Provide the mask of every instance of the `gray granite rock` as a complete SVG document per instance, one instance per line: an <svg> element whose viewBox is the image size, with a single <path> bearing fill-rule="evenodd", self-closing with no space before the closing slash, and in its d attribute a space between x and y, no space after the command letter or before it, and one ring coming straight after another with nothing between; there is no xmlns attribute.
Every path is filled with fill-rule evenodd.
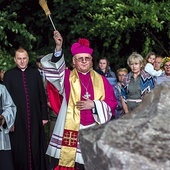
<svg viewBox="0 0 170 170"><path fill-rule="evenodd" d="M130 114L126 115L119 119L111 121L106 124L97 126L87 129L80 131L80 144L82 152L83 157L85 162L85 166L86 170L170 170L170 83L166 82L156 87L152 92L145 96L145 98L142 104L132 112Z"/></svg>

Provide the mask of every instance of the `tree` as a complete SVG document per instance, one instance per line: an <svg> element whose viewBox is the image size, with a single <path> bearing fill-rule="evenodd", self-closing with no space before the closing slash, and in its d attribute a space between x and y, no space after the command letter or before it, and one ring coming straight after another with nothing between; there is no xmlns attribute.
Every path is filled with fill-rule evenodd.
<svg viewBox="0 0 170 170"><path fill-rule="evenodd" d="M119 0L109 0L95 1L87 0L85 1L79 1L79 3L75 2L70 8L74 11L76 11L74 15L73 12L68 13L67 8L68 3L62 4L57 6L62 6L61 10L66 11L69 15L68 19L70 32L73 38L78 37L83 35L90 38L94 47L96 50L96 58L104 56L107 56L111 62L119 67L121 66L125 66L127 57L131 52L136 51L140 53L144 56L150 51L154 51L159 54L164 56L169 55L169 44L170 32L169 28L170 14L170 1L149 1L129 0L123 2ZM63 18L66 16L62 14Z"/></svg>
<svg viewBox="0 0 170 170"><path fill-rule="evenodd" d="M27 31L26 26L25 24L21 24L16 21L17 14L14 12L9 15L7 12L3 11L1 12L0 13L0 38L1 42L0 51L0 65L1 69L7 70L13 66L13 58L11 57L13 48L16 46L19 46L18 42L22 42L22 44L26 44L27 46L27 48L31 48L31 42L34 41L35 41L35 37L30 33Z"/></svg>
<svg viewBox="0 0 170 170"><path fill-rule="evenodd" d="M100 57L107 56L114 69L121 67L126 67L126 62L128 55L134 51L140 52L145 57L148 52L153 51L158 54L164 56L169 56L169 45L170 32L169 28L170 24L170 1L160 0L159 1L153 0L129 0L125 1L117 0L100 0L102 1L94 0L74 0L76 1L68 0L56 0L47 2L54 22L56 27L61 33L63 35L64 41L63 49L68 57L66 57L68 64L71 60L70 45L80 37L84 37L89 39L93 48L95 49L94 58L94 66ZM6 51L8 54L8 49L16 46L17 42L19 42L28 46L34 57L39 54L46 54L54 50L54 42L52 38L53 32L53 28L49 20L44 13L37 1L32 0L28 1L24 0L14 0L10 2L4 0L0 8L2 8L0 17L6 20L6 25L4 22L1 24L0 35L2 34L3 42L0 47L2 51ZM8 37L14 37L11 39L5 38L5 34ZM5 32L1 31L5 28Z"/></svg>

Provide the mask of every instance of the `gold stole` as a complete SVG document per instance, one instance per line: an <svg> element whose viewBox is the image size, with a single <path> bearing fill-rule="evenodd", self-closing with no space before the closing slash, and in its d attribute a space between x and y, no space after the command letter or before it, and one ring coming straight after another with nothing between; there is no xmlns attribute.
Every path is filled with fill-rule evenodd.
<svg viewBox="0 0 170 170"><path fill-rule="evenodd" d="M67 112L66 117L64 130L62 142L62 146L60 156L59 162L59 166L70 167L74 167L75 165L76 154L78 139L78 134L80 123L80 112L75 106L76 102L80 100L81 88L79 79L77 71L74 69L70 74L70 79L69 77L70 85L70 99L69 97ZM105 96L104 85L102 78L99 74L92 70L90 70L90 74L92 81L94 92L94 100L104 100Z"/></svg>

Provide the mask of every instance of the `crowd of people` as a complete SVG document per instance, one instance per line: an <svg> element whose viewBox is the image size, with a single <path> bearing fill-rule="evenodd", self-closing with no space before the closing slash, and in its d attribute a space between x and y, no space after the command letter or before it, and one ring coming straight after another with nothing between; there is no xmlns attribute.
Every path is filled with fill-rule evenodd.
<svg viewBox="0 0 170 170"><path fill-rule="evenodd" d="M107 57L100 58L97 68L93 68L93 51L87 38L79 38L77 42L73 43L71 47L72 61L73 68L71 70L66 67L65 57L67 57L62 48L63 43L63 39L59 31L55 31L53 36L55 43L55 47L54 52L46 55L38 56L36 62L37 68L32 67L29 63L29 55L27 51L21 47L15 51L14 60L17 66L5 72L2 69L0 77L0 110L0 158L1 170L85 170L83 158L81 152L79 136L79 130L113 121L130 112L139 106L144 99L145 94L149 93L156 86L166 81L170 81L170 57L162 57L157 55L153 52L149 52L144 59L139 53L134 52L128 57L127 62L128 68L119 68L115 74L112 70ZM45 126L49 127L45 134Z"/></svg>

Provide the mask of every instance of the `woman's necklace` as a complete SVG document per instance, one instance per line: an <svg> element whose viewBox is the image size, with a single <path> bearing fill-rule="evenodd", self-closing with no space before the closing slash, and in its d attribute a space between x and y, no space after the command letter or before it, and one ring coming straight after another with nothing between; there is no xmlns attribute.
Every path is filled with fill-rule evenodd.
<svg viewBox="0 0 170 170"><path fill-rule="evenodd" d="M92 94L89 94L88 90L87 90L89 86L90 82L90 77L87 85L86 87L83 82L79 79L81 84L82 84L86 91L86 93L82 96L85 98L89 99L91 95Z"/></svg>

